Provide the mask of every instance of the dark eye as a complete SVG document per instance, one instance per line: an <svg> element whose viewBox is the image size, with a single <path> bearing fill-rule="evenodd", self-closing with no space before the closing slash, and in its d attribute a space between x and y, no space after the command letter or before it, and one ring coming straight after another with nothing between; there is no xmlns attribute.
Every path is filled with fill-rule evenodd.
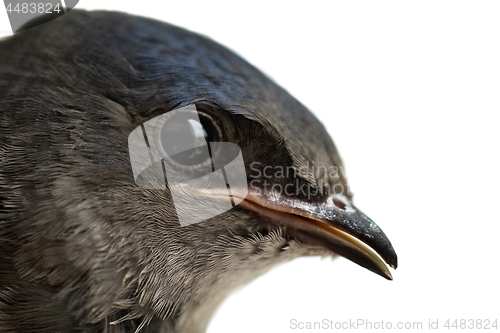
<svg viewBox="0 0 500 333"><path fill-rule="evenodd" d="M210 160L210 154L208 142L219 141L220 135L220 130L211 118L205 115L198 113L187 113L174 116L163 125L160 136L161 146L170 159L179 164L189 166L193 166L201 164Z"/></svg>

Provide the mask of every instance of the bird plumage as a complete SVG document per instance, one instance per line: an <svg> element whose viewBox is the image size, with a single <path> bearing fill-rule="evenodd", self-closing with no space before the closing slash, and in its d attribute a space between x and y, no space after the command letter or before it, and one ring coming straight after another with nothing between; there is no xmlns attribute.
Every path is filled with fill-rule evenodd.
<svg viewBox="0 0 500 333"><path fill-rule="evenodd" d="M127 147L127 138L131 131L145 121L173 109L191 104L217 118L224 130L225 140L236 143L241 149L248 172L251 161L263 165L299 168L311 162L321 165L341 167L341 161L334 145L321 123L300 103L255 68L226 48L204 37L165 23L115 12L73 10L57 19L17 33L0 43L0 332L135 332L203 332L214 309L227 294L279 263L304 255L334 255L328 249L306 245L287 236L281 227L263 227L261 216L254 211L238 207L201 223L180 228L170 197L162 190L144 190L134 183ZM297 178L301 185L318 188L322 183L347 185L344 175L334 178L309 173ZM275 183L286 184L291 179L273 179ZM320 202L326 197L319 195L308 200Z"/></svg>

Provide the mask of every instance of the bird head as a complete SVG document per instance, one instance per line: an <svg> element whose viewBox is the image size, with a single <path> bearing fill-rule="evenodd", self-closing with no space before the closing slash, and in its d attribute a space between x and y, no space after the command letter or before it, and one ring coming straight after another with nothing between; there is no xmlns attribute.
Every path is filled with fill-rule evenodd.
<svg viewBox="0 0 500 333"><path fill-rule="evenodd" d="M391 244L380 228L353 205L338 151L321 122L286 91L230 50L203 36L161 22L120 13L74 11L35 27L27 27L0 43L0 113L2 165L0 171L0 239L4 239L2 251L0 286L10 288L0 296L0 319L4 327L17 327L19 320L49 332L72 325L86 329L105 328L119 332L138 329L183 332L203 332L215 307L235 288L250 281L277 264L305 255L342 256L390 280L392 275L386 265L396 268L397 258ZM157 166L170 172L163 187L140 185L134 173L129 144L131 133L154 120L158 126L143 131L149 141L161 133L173 113L181 115L170 131L186 140L206 140L213 149L209 152L162 159ZM218 210L227 200L225 185L192 186L187 190L173 179L204 174L217 157L240 157L245 182L230 187L232 206L224 211ZM210 217L185 225L180 224L179 214ZM217 148L216 143L230 143L236 150ZM22 318L24 310L33 309L33 316ZM167 143L155 142L168 151ZM60 317L50 321L50 313Z"/></svg>

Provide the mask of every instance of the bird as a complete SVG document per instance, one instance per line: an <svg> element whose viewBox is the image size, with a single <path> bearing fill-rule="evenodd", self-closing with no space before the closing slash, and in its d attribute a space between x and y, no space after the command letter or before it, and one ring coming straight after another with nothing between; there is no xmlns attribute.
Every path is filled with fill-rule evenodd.
<svg viewBox="0 0 500 333"><path fill-rule="evenodd" d="M311 112L284 89L234 52L205 36L157 20L114 11L90 11L74 9L54 19L48 15L33 19L0 43L0 332L150 332L201 333L205 331L215 309L236 288L246 284L278 264L303 256L344 257L388 279L392 279L389 267L397 268L397 255L389 239L379 227L353 204L339 153L325 127ZM141 186L135 177L128 142L131 133L148 122L176 111L196 114L174 129L187 135L182 138L234 144L241 156L248 188L232 188L232 198L239 202L223 212L215 211L214 191L193 190L191 195L199 206L187 210L187 214L207 213L209 218L182 226L173 197L174 187L167 178L165 188ZM191 152L182 159L166 158L162 167L195 174L199 165L206 165L205 155ZM196 128L199 137L188 137ZM207 158L215 158L216 150Z"/></svg>

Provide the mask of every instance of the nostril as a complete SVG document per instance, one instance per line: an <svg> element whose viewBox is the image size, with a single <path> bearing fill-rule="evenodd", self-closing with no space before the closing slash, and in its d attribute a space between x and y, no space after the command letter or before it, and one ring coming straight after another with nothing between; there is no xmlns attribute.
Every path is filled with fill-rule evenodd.
<svg viewBox="0 0 500 333"><path fill-rule="evenodd" d="M346 209L346 205L343 202L336 198L332 198L333 202L335 205L336 206L340 209L344 210Z"/></svg>

